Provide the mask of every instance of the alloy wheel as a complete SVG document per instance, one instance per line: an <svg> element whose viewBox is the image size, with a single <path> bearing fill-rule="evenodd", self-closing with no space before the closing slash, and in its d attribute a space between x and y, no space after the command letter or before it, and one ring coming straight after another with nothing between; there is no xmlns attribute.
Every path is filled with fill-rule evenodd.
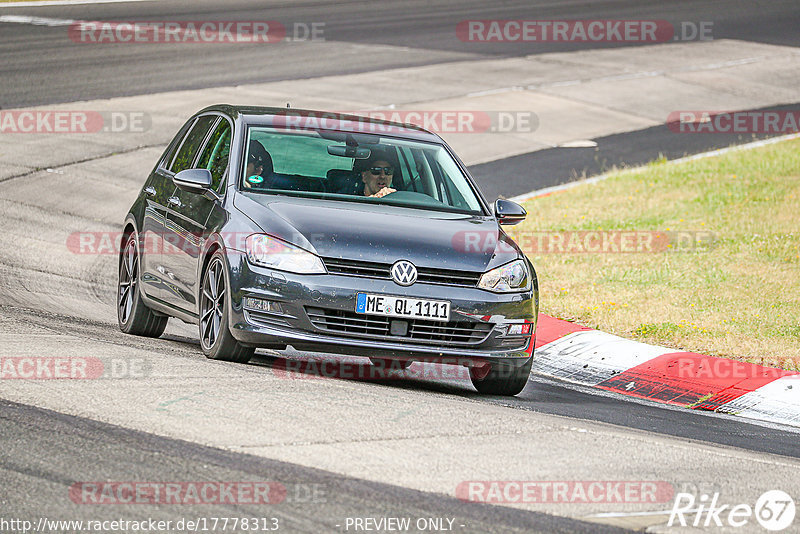
<svg viewBox="0 0 800 534"><path fill-rule="evenodd" d="M138 278L138 260L135 240L131 237L128 241L121 263L118 287L118 310L120 322L124 324L130 320L131 314L136 293L136 286Z"/></svg>
<svg viewBox="0 0 800 534"><path fill-rule="evenodd" d="M223 311L225 303L225 297L226 289L222 262L216 257L208 267L203 281L200 310L201 336L202 342L205 348L211 348L219 337L222 326Z"/></svg>

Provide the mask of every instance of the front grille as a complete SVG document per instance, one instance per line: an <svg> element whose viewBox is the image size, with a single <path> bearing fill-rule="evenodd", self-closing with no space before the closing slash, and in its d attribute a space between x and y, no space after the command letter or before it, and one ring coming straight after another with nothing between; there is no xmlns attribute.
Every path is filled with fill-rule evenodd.
<svg viewBox="0 0 800 534"><path fill-rule="evenodd" d="M411 341L423 344L438 344L476 345L484 341L492 330L492 324L463 321L451 321L447 322L418 319L402 319L358 314L350 311L307 307L306 312L312 324L322 330L348 336L384 339L394 341ZM393 319L408 322L407 334L403 336L393 335L389 332Z"/></svg>
<svg viewBox="0 0 800 534"><path fill-rule="evenodd" d="M384 279L390 279L391 264L335 258L322 258L329 273L356 276ZM418 276L417 283L426 283L467 287L476 287L482 274L466 271L417 267Z"/></svg>
<svg viewBox="0 0 800 534"><path fill-rule="evenodd" d="M325 266L329 273L389 279L390 273L391 265L380 263L361 261L330 258L322 258Z"/></svg>

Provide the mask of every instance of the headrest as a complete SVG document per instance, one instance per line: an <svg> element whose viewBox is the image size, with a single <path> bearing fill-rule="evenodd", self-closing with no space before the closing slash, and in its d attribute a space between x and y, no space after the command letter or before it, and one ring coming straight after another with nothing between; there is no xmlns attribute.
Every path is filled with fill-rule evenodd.
<svg viewBox="0 0 800 534"><path fill-rule="evenodd" d="M255 140L251 140L249 144L249 156L248 163L252 162L259 163L263 166L261 176L270 176L273 172L273 164L272 159L269 153L259 141Z"/></svg>

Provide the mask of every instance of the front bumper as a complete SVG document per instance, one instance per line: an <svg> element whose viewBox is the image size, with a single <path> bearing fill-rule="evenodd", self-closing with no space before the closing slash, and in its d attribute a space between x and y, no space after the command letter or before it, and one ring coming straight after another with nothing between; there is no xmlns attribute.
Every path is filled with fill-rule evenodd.
<svg viewBox="0 0 800 534"><path fill-rule="evenodd" d="M501 360L518 360L522 363L533 354L538 300L535 289L524 293L498 294L476 288L418 283L408 287L399 286L390 280L334 274L314 275L298 275L250 265L241 253L229 254L231 301L229 312L231 334L242 344L259 347L293 346L296 350L354 355L381 358L432 361L457 359L466 365ZM461 332L473 327L477 333L470 342L452 341L453 336L436 339L415 339L408 336L377 335L349 332L332 332L309 319L309 310L351 315L355 311L356 295L360 292L451 301L451 323L457 322ZM280 303L280 312L268 312L245 308L243 304L245 296ZM510 324L527 324L528 335L508 335L507 331Z"/></svg>

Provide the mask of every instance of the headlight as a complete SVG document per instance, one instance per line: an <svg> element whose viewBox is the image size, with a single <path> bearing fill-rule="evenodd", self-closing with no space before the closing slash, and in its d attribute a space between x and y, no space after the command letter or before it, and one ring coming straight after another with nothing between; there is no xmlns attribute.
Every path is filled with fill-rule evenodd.
<svg viewBox="0 0 800 534"><path fill-rule="evenodd" d="M317 256L300 248L265 234L254 234L247 237L246 242L247 258L252 264L300 274L324 274L326 271L321 259Z"/></svg>
<svg viewBox="0 0 800 534"><path fill-rule="evenodd" d="M495 292L506 292L525 291L530 288L530 279L527 267L524 260L519 259L494 269L483 274L477 287Z"/></svg>

